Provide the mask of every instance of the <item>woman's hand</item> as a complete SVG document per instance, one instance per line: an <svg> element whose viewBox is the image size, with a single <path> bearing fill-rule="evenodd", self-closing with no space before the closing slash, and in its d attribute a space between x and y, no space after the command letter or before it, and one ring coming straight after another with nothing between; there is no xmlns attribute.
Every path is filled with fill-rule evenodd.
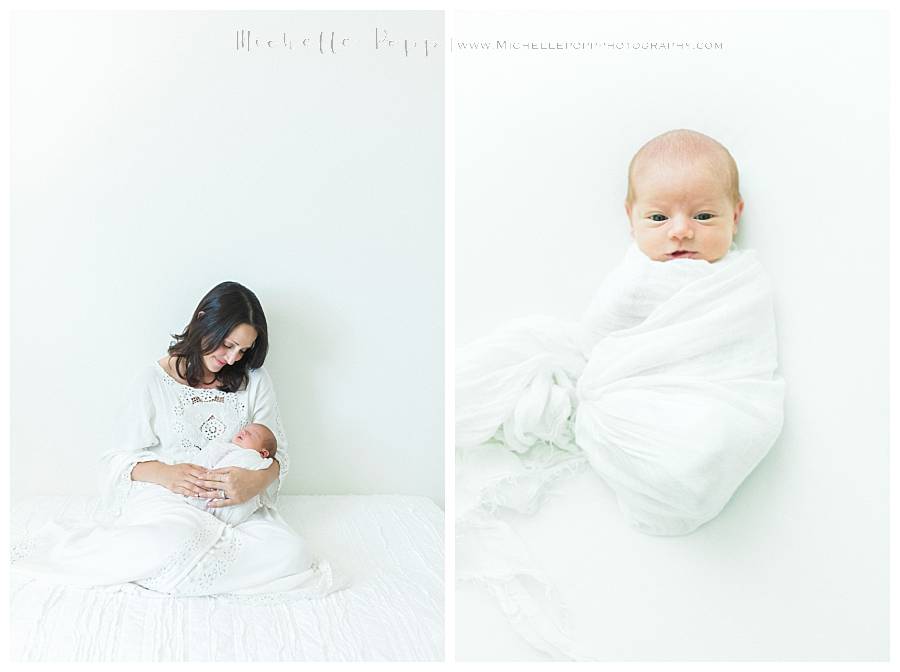
<svg viewBox="0 0 900 672"><path fill-rule="evenodd" d="M249 500L259 493L268 485L271 480L266 470L252 470L230 466L208 471L200 482L200 486L213 492L212 496L216 498L206 504L210 508L217 508L239 504Z"/></svg>
<svg viewBox="0 0 900 672"><path fill-rule="evenodd" d="M180 463L171 465L155 460L136 463L131 472L131 480L157 484L177 494L195 497L215 497L214 493L209 493L200 483L207 470L203 467L189 463Z"/></svg>
<svg viewBox="0 0 900 672"><path fill-rule="evenodd" d="M175 493L192 497L200 497L211 498L217 496L202 485L203 480L208 470L204 467L189 463L178 463L171 465L165 465L160 485Z"/></svg>

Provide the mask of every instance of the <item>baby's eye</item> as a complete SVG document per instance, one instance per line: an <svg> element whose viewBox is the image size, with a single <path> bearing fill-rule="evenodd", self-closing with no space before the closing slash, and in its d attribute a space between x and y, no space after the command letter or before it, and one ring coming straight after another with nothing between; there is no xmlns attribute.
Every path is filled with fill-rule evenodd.
<svg viewBox="0 0 900 672"><path fill-rule="evenodd" d="M651 219L651 221L657 222L661 222L666 220L667 218L666 216L659 213L655 213L651 215L650 215L649 219Z"/></svg>
<svg viewBox="0 0 900 672"><path fill-rule="evenodd" d="M705 221L710 219L714 217L715 216L711 213L698 213L700 214L696 215L696 219L700 221Z"/></svg>

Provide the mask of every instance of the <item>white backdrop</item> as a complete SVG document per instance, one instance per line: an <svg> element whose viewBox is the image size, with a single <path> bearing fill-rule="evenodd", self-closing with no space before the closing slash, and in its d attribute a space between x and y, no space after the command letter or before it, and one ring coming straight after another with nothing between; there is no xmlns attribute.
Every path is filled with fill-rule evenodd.
<svg viewBox="0 0 900 672"><path fill-rule="evenodd" d="M571 606L575 636L609 659L886 660L888 653L888 102L886 14L873 13L624 13L457 14L454 26L456 155L456 333L462 344L515 317L538 313L576 319L629 241L624 206L627 162L643 142L668 129L686 127L712 135L730 149L739 164L746 207L738 243L757 249L775 284L782 372L787 381L786 420L781 438L718 519L685 538L653 538L627 528L606 485L591 473L559 486L555 497L532 519L514 518L547 575L558 578L563 600ZM535 654L516 638L491 600L476 587L464 585L457 590L457 659L528 659ZM542 49L463 49L458 41L545 43L582 40L613 42L723 42L722 50Z"/></svg>
<svg viewBox="0 0 900 672"><path fill-rule="evenodd" d="M95 492L97 458L111 444L110 430L125 387L138 370L164 355L172 333L184 328L201 296L221 280L235 280L252 288L264 306L271 335L267 367L273 378L292 451L287 493L407 493L443 500L443 52L432 47L426 57L423 40L441 41L444 17L438 12L404 13L224 12L220 13L141 13L17 14L12 22L12 278L11 301L12 495ZM240 29L274 45L238 50ZM375 30L397 42L376 44ZM334 31L338 53L329 51Z"/></svg>

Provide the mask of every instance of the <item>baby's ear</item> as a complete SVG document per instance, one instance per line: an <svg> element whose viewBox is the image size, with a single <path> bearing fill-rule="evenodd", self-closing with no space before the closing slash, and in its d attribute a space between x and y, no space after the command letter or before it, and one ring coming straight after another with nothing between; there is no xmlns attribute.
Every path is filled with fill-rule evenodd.
<svg viewBox="0 0 900 672"><path fill-rule="evenodd" d="M742 199L736 203L735 208L734 220L735 228L736 229L744 208L744 203Z"/></svg>
<svg viewBox="0 0 900 672"><path fill-rule="evenodd" d="M268 450L264 449L262 450L262 454L264 458L268 458L269 456Z"/></svg>

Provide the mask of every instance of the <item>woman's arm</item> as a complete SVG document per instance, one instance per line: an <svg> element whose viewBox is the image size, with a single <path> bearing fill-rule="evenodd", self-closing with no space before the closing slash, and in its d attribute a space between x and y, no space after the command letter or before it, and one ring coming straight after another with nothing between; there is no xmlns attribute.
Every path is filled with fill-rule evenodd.
<svg viewBox="0 0 900 672"><path fill-rule="evenodd" d="M276 457L272 459L272 463L265 470L260 470L262 474L266 474L266 478L262 487L261 490L265 489L273 482L279 478L280 466L276 455Z"/></svg>
<svg viewBox="0 0 900 672"><path fill-rule="evenodd" d="M100 459L99 478L103 503L102 510L114 516L119 514L131 489L133 468L144 462L157 461L159 456L154 449L160 444L154 428L155 406L151 392L153 371L148 368L139 374L126 388L123 395L124 402L117 411L113 425L112 446Z"/></svg>
<svg viewBox="0 0 900 672"><path fill-rule="evenodd" d="M271 508L275 508L275 503L285 478L290 468L290 457L288 441L282 424L274 386L267 370L262 367L259 371L259 382L255 396L252 413L254 422L262 424L269 428L275 435L277 443L277 451L273 461L278 462L278 471L274 472L277 477L269 481L266 488L260 492L262 504Z"/></svg>
<svg viewBox="0 0 900 672"><path fill-rule="evenodd" d="M249 394L249 418L251 422L263 424L274 433L277 443L277 451L272 464L264 470L255 471L242 469L237 467L227 467L210 471L202 483L203 487L224 489L228 499L210 505L214 507L241 503L258 494L263 505L274 509L275 500L290 465L287 440L282 426L273 384L267 371L262 367L256 373L256 377Z"/></svg>
<svg viewBox="0 0 900 672"><path fill-rule="evenodd" d="M162 485L165 479L166 468L170 465L157 461L147 461L136 464L131 471L131 480L152 483Z"/></svg>

